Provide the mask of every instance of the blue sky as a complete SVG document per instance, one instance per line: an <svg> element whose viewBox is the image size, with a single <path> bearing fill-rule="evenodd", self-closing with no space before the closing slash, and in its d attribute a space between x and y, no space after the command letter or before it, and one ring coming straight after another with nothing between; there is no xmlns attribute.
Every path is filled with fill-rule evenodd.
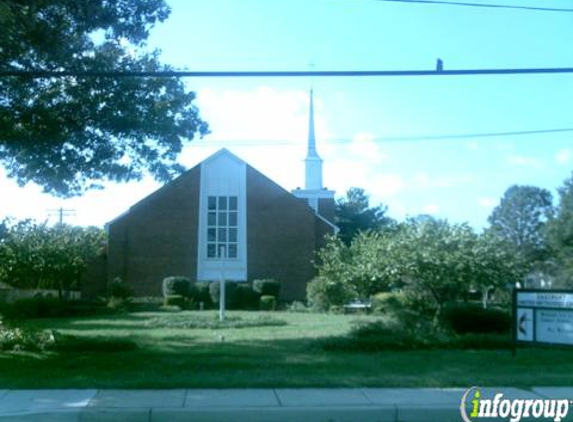
<svg viewBox="0 0 573 422"><path fill-rule="evenodd" d="M512 184L530 184L554 190L573 172L573 132L504 137L406 141L390 141L386 138L572 128L573 75L510 75L406 78L187 79L188 88L197 92L202 116L210 123L212 134L185 149L180 162L190 167L224 145L288 190L302 185L308 113L308 88L314 85L318 149L325 162L324 184L341 195L351 186L363 187L369 192L373 204L384 203L395 218L427 213L456 222L467 221L478 229L486 225L487 217L505 190ZM434 69L437 57L443 58L445 69L548 67L573 66L573 14L382 2L374 0L241 0L213 0L209 1L167 0L172 7L172 17L152 30L148 48L161 48L163 61L184 70L306 70L312 68L318 70L407 70ZM68 219L69 223L102 225L160 186L150 179L125 185L108 184L106 189L66 201L41 194L35 185L19 188L0 173L0 188L10 200L0 204L0 216L47 218L47 209L61 206L76 209L76 215ZM487 0L496 3L570 8L570 0Z"/></svg>

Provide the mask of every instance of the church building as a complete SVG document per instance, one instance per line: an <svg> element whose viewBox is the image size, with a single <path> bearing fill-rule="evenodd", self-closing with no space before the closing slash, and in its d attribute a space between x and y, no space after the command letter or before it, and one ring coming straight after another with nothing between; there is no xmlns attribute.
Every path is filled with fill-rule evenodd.
<svg viewBox="0 0 573 422"><path fill-rule="evenodd" d="M131 207L128 211L107 224L108 244L106 263L106 277L109 282L118 276L135 290L137 296L160 296L163 277L181 274L197 281L219 280L222 276L227 280L249 282L256 279L271 278L282 282L281 297L286 300L304 299L306 284L316 275L313 263L315 251L324 245L324 236L338 231L334 221L334 192L324 188L322 181L322 161L317 151L314 129L313 92L310 97L308 148L305 163L305 187L288 192L227 149L222 149Z"/></svg>

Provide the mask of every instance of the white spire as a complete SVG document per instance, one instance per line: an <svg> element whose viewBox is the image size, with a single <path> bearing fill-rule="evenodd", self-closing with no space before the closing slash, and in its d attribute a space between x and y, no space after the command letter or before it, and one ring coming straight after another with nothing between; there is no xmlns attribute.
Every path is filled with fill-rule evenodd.
<svg viewBox="0 0 573 422"><path fill-rule="evenodd" d="M310 93L309 124L308 145L307 156L305 160L305 189L310 190L318 190L322 189L322 160L319 156L316 149L316 143L314 125L313 91L311 88Z"/></svg>

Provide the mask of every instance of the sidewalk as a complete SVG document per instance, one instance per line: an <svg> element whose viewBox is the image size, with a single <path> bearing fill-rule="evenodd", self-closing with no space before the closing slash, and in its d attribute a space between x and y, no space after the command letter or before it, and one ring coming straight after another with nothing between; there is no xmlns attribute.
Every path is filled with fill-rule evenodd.
<svg viewBox="0 0 573 422"><path fill-rule="evenodd" d="M313 422L317 421L332 422L455 422L460 421L460 402L465 389L411 389L363 388L351 389L341 388L337 389L236 389L214 390L205 389L145 390L0 390L0 421L47 421L89 421L168 422L191 421L203 422L250 421ZM573 387L538 387L530 391L513 388L480 388L483 397L499 392L509 399L567 398L573 400ZM573 422L573 405L571 411L564 420ZM489 418L483 420L489 422L497 419Z"/></svg>

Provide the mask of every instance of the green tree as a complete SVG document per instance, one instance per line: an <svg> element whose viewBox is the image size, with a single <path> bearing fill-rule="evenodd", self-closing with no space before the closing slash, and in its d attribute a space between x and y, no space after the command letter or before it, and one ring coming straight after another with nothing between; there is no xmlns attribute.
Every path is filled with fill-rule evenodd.
<svg viewBox="0 0 573 422"><path fill-rule="evenodd" d="M318 253L319 261L318 270L321 278L345 286L351 297L357 299L366 299L378 292L384 292L396 287L396 278L392 276L392 266L387 262L388 250L392 245L389 234L369 231L360 233L352 240L350 245L346 245L339 237L330 237L325 247Z"/></svg>
<svg viewBox="0 0 573 422"><path fill-rule="evenodd" d="M549 258L549 251L543 229L553 214L552 195L548 190L533 186L524 186L514 185L507 189L498 206L494 208L488 219L490 226L488 230L495 236L508 242L516 254L521 255L528 270L536 269Z"/></svg>
<svg viewBox="0 0 573 422"><path fill-rule="evenodd" d="M507 242L492 235L488 231L478 237L473 245L469 255L469 269L468 270L471 276L470 286L481 293L483 307L487 308L488 303L493 292L507 293L503 295L509 300L508 294L513 286L525 277L526 267L521 256L515 254L512 247L508 246Z"/></svg>
<svg viewBox="0 0 573 422"><path fill-rule="evenodd" d="M25 220L9 226L8 234L0 243L0 280L15 287L27 289L57 289L60 293L64 290L79 288L80 275L88 263L102 251L105 234L101 229L93 227L84 228L61 225L50 227L45 224L38 224L30 220Z"/></svg>
<svg viewBox="0 0 573 422"><path fill-rule="evenodd" d="M340 230L339 235L345 244L349 245L354 237L361 231L372 230L380 230L384 228L390 227L395 223L392 219L386 215L387 207L380 206L374 207L370 207L369 202L369 196L365 193L364 189L353 187L346 192L346 197L341 198L337 201L335 211L336 223Z"/></svg>
<svg viewBox="0 0 573 422"><path fill-rule="evenodd" d="M548 223L546 231L549 243L556 257L559 268L558 274L559 282L569 287L573 286L573 175L564 181L563 186L558 189L559 197L559 201L554 218Z"/></svg>
<svg viewBox="0 0 573 422"><path fill-rule="evenodd" d="M348 247L338 238L331 238L325 247L319 253L319 273L322 278L344 286L357 298L367 298L376 293L401 289L418 304L433 312L436 322L444 304L467 299L470 290L475 289L482 293L482 303L486 308L491 292L496 289L504 291L523 276L523 265L502 240L489 234L478 235L466 224L451 224L444 220L412 218L397 226L396 230L384 233L366 232L358 234Z"/></svg>
<svg viewBox="0 0 573 422"><path fill-rule="evenodd" d="M186 90L182 81L175 78L93 77L79 76L34 78L18 76L0 78L0 163L21 186L31 181L41 185L46 192L63 196L79 195L86 189L99 186L95 181L107 180L118 181L137 180L147 173L165 182L184 170L176 161L185 141L208 132L207 124L202 121L194 104L195 94ZM163 0L126 0L118 2L99 0L82 1L60 0L0 0L0 71L64 71L77 72L112 71L163 71L171 68L159 62L157 51L146 51L146 40L151 28L168 17L170 10Z"/></svg>

